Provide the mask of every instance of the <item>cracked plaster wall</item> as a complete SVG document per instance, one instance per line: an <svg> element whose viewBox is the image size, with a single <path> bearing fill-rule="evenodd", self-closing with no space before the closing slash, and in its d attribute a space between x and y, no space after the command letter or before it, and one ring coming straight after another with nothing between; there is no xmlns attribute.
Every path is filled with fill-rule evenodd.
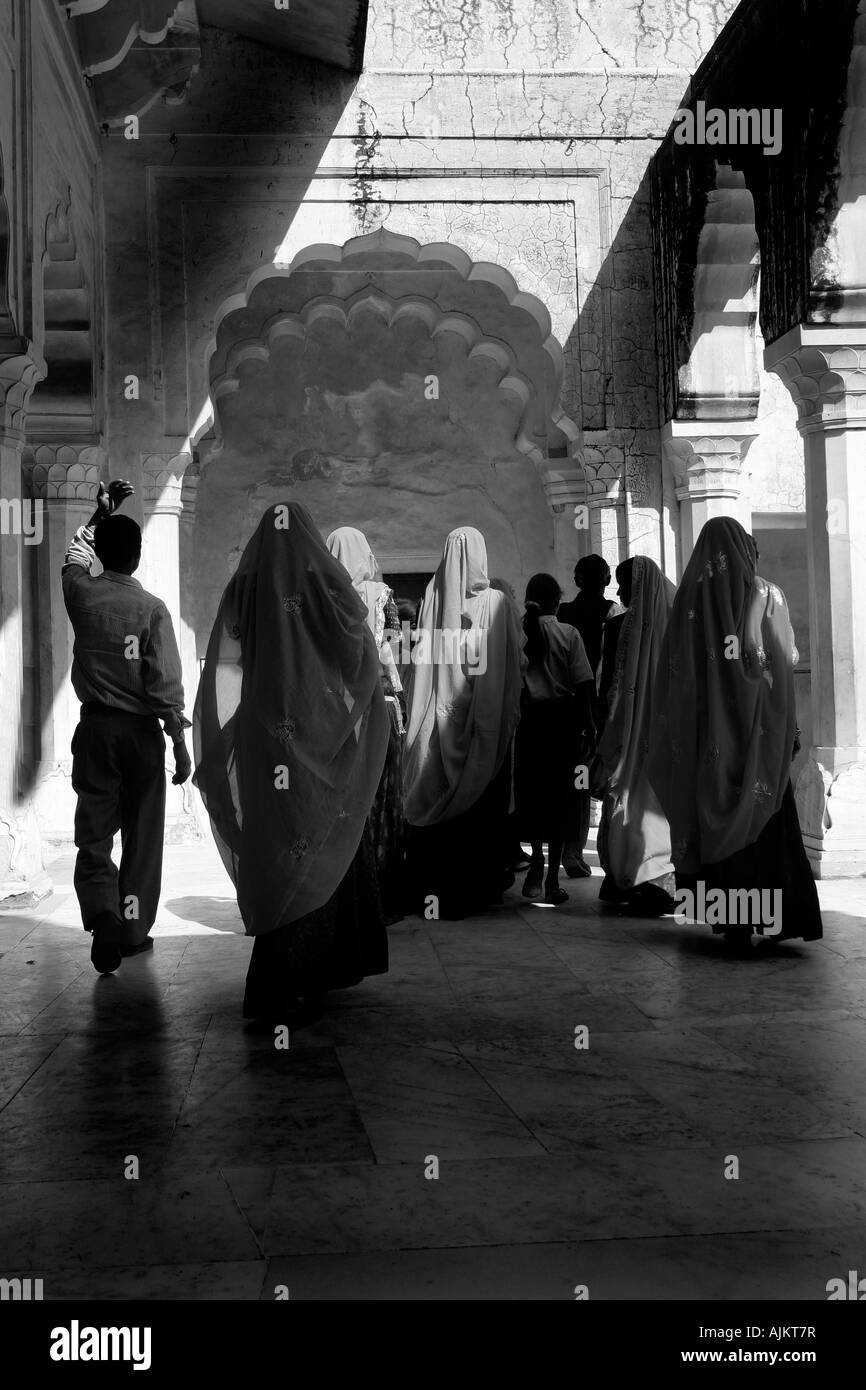
<svg viewBox="0 0 866 1390"><path fill-rule="evenodd" d="M523 290L543 300L564 353L563 407L583 430L589 457L626 469L631 547L658 556L661 473L651 231L646 169L694 71L733 8L733 4L549 0L408 1L399 5L372 0L364 73L357 79L204 27L200 72L183 106L153 108L143 121L140 142L106 141L106 223L108 238L110 448L134 476L139 455L178 448L199 417L207 397L207 350L220 306L265 265L285 266L305 245L343 242L381 226L426 242L448 240L477 260L506 267ZM513 461L520 482L498 478L496 498L477 492L473 520L491 530L504 564L517 528L523 537L513 577L519 582L535 569L554 568L567 578L574 556L554 555L554 525L532 463ZM227 538L213 518L218 476L206 469L199 491L195 573L225 572ZM274 461L226 443L223 473L235 479L236 496L222 492L220 506L246 516L247 496ZM431 531L441 540L453 520L444 506L408 513L415 533L404 548L429 550ZM352 518L322 514L329 495L298 479L294 496L308 499L323 529ZM386 514L381 483L372 478L356 506L365 519ZM133 411L123 400L122 377L140 371L143 395ZM620 511L620 549L627 544Z"/></svg>

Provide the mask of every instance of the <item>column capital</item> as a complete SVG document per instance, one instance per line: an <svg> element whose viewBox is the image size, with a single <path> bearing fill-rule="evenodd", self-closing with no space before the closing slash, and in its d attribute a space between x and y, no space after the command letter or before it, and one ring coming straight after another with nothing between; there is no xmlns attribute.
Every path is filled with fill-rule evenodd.
<svg viewBox="0 0 866 1390"><path fill-rule="evenodd" d="M182 520L191 522L195 520L195 515L200 476L195 464L183 475L181 488Z"/></svg>
<svg viewBox="0 0 866 1390"><path fill-rule="evenodd" d="M802 434L834 428L866 429L866 327L825 324L800 324L767 347L764 354L765 367L779 376L790 392L798 411L798 428Z"/></svg>
<svg viewBox="0 0 866 1390"><path fill-rule="evenodd" d="M34 496L42 499L49 503L57 501L93 506L98 485L105 472L107 457L105 449L99 444L65 444L53 443L31 443L26 446L24 461L25 473Z"/></svg>
<svg viewBox="0 0 866 1390"><path fill-rule="evenodd" d="M757 421L688 421L673 419L664 424L661 432L662 448L671 468L675 483L676 495L679 501L715 498L739 498L741 494L742 471L745 457L758 431Z"/></svg>
<svg viewBox="0 0 866 1390"><path fill-rule="evenodd" d="M583 504L586 500L586 484L583 470L580 466L578 460L564 460L561 469L549 461L542 479L542 486L548 506L554 515L562 514L568 507Z"/></svg>
<svg viewBox="0 0 866 1390"><path fill-rule="evenodd" d="M624 505L624 481L625 457L623 449L618 445L587 445L580 452L579 457L583 466L586 492L585 501L590 509L607 508Z"/></svg>
<svg viewBox="0 0 866 1390"><path fill-rule="evenodd" d="M27 411L31 394L37 383L45 377L47 369L44 362L31 348L19 354L3 358L0 362L0 432L7 437L11 436L23 439Z"/></svg>
<svg viewBox="0 0 866 1390"><path fill-rule="evenodd" d="M192 462L192 452L166 453L148 455L142 459L143 500L144 512L149 515L170 514L180 516L183 508L182 493L186 473Z"/></svg>

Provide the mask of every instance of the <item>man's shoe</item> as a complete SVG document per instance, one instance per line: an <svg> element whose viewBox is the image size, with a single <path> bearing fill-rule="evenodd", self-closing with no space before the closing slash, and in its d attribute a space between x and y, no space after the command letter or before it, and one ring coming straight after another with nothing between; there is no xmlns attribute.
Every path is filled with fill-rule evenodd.
<svg viewBox="0 0 866 1390"><path fill-rule="evenodd" d="M122 959L122 952L120 946L114 942L104 941L101 931L94 931L91 950L91 962L99 974L108 975L115 972L120 966Z"/></svg>
<svg viewBox="0 0 866 1390"><path fill-rule="evenodd" d="M154 943L151 937L147 936L143 941L135 945L120 945L119 950L122 957L127 958L140 954L152 951Z"/></svg>

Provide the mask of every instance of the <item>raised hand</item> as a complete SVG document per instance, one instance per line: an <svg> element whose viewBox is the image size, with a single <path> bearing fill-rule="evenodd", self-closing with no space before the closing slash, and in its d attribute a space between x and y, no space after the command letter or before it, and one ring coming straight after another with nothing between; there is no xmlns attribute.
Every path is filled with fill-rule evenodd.
<svg viewBox="0 0 866 1390"><path fill-rule="evenodd" d="M126 499L134 494L134 488L128 481L122 480L112 480L109 484L108 490L109 508L110 512L113 512L119 508Z"/></svg>

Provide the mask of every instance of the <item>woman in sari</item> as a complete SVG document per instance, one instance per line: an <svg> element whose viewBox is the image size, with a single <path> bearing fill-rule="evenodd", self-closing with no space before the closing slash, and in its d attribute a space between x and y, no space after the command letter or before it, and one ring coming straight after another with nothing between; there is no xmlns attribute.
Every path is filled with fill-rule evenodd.
<svg viewBox="0 0 866 1390"><path fill-rule="evenodd" d="M598 699L601 730L597 748L598 762L606 787L598 838L598 854L605 876L599 895L602 901L621 904L639 915L660 915L674 911L675 880L668 823L648 778L647 766L653 717L653 688L659 659L675 591L654 561L640 555L624 562L616 570L620 598L627 611L605 623Z"/></svg>
<svg viewBox="0 0 866 1390"><path fill-rule="evenodd" d="M475 528L463 527L449 533L438 569L428 585L421 608L408 691L409 721L404 761L404 804L407 823L407 874L415 909L456 920L499 900L514 878L507 866L508 849L506 829L510 798L509 746L519 718L521 679L520 631L506 596L489 586L485 540Z"/></svg>
<svg viewBox="0 0 866 1390"><path fill-rule="evenodd" d="M347 570L353 586L366 606L368 624L379 652L381 677L390 723L388 752L370 818L386 925L392 925L403 917L403 857L402 752L405 707L403 691L391 642L396 642L400 631L400 620L392 590L378 578L379 567L365 535L355 528L342 527L329 534L326 543L327 549Z"/></svg>
<svg viewBox="0 0 866 1390"><path fill-rule="evenodd" d="M246 932L255 938L244 1000L244 1017L298 1027L320 1015L323 994L387 970L388 954L368 818L385 761L389 727L376 650L367 622L367 612L341 564L330 555L308 513L295 503L269 507L247 545L222 598L211 635L194 711L195 779L210 817L217 845L235 887Z"/></svg>
<svg viewBox="0 0 866 1390"><path fill-rule="evenodd" d="M780 894L781 916L766 933L773 939L820 939L822 927L817 891L803 845L789 774L796 733L793 669L797 656L786 601L780 590L757 575L758 552L754 541L736 520L722 516L705 523L676 594L658 672L654 704L657 720L649 775L669 821L678 887L721 889L729 904L750 890ZM710 926L733 942L744 945L768 923L709 919Z"/></svg>
<svg viewBox="0 0 866 1390"><path fill-rule="evenodd" d="M580 634L574 626L559 621L555 615L563 597L556 577L542 572L533 576L527 584L524 621L526 666L523 677L522 712L515 742L515 793L520 833L531 843L531 860L522 891L524 898L542 898L548 905L560 905L568 900L568 893L559 886L559 873L572 804L576 766L590 755L595 733L592 720L593 674ZM549 846L546 875L543 846Z"/></svg>

